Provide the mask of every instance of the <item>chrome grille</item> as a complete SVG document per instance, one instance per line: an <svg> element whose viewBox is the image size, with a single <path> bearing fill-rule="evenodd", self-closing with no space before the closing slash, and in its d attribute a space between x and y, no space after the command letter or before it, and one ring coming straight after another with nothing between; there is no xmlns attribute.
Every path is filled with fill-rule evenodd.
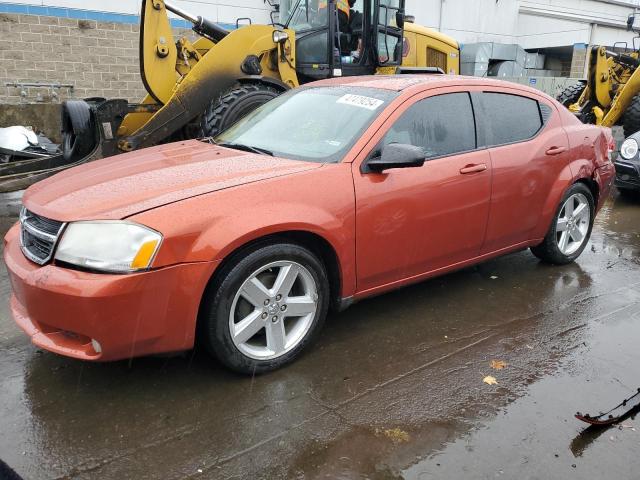
<svg viewBox="0 0 640 480"><path fill-rule="evenodd" d="M38 264L43 265L50 261L53 255L54 249L64 224L64 223L46 218L38 215L23 208L20 214L20 222L21 226L20 233L21 248L24 255L30 260Z"/></svg>

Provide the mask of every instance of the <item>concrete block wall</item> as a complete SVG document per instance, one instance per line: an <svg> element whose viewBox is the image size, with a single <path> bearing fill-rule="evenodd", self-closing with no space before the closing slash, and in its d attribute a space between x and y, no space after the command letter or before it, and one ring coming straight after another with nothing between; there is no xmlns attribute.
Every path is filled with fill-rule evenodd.
<svg viewBox="0 0 640 480"><path fill-rule="evenodd" d="M139 72L139 25L128 23L111 23L69 18L4 13L0 13L0 103L43 102L55 102L69 98L101 97L112 98L125 98L131 101L140 101L145 95ZM70 84L74 89L65 88L55 89L59 97L52 96L53 90L49 88L30 87L26 88L6 87L5 83L28 82ZM191 30L177 29L175 35L182 35Z"/></svg>

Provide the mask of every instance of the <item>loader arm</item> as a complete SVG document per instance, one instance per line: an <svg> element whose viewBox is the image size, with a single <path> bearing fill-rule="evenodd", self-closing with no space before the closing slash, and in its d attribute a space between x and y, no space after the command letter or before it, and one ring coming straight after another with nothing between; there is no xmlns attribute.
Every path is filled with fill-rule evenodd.
<svg viewBox="0 0 640 480"><path fill-rule="evenodd" d="M630 105L634 96L640 93L640 68L636 68L630 78L618 92L611 103L611 107L604 117L601 124L606 127L610 127L617 124L626 110Z"/></svg>
<svg viewBox="0 0 640 480"><path fill-rule="evenodd" d="M173 133L190 122L204 111L212 99L217 99L223 93L247 75L242 69L243 62L251 55L259 59L263 76L281 84L284 89L298 86L294 68L295 51L294 32L286 31L292 40L282 44L276 44L273 40L274 27L265 25L251 25L233 31L216 43L196 62L190 67L188 73L173 83L171 94L159 111L154 114L132 134L120 139L118 146L121 151L128 151L156 144L166 139ZM177 78L175 67L171 72L171 78ZM126 126L127 118L122 124Z"/></svg>
<svg viewBox="0 0 640 480"><path fill-rule="evenodd" d="M143 84L149 95L158 103L165 104L170 98L178 78L176 71L176 63L178 59L178 52L167 10L162 0L143 0L141 14L140 37L140 72Z"/></svg>

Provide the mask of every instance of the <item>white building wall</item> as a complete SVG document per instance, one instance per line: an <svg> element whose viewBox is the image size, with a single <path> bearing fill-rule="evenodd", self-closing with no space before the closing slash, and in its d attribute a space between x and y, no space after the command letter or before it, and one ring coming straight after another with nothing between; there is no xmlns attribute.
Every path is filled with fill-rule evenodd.
<svg viewBox="0 0 640 480"><path fill-rule="evenodd" d="M483 41L493 41L507 43L519 43L530 49L572 45L576 43L596 43L610 45L618 41L627 41L630 45L635 34L626 31L626 20L629 14L640 8L640 0L475 0L407 0L407 13L415 14L417 22L440 30L452 36L462 43L473 43ZM594 38L590 38L593 30Z"/></svg>
<svg viewBox="0 0 640 480"><path fill-rule="evenodd" d="M626 31L626 19L629 13L640 9L640 0L406 0L407 12L416 16L416 22L443 31L463 43L473 43L483 41L493 41L507 43L519 43L529 49L571 45L578 43L611 45L616 42L626 41L630 44L634 35ZM256 23L269 23L271 8L265 0L172 0L183 8L220 23L233 24L238 17L249 17ZM139 14L141 0L13 0L0 0L0 6L4 3L50 7L58 7L133 15ZM296 0L279 0L286 3Z"/></svg>

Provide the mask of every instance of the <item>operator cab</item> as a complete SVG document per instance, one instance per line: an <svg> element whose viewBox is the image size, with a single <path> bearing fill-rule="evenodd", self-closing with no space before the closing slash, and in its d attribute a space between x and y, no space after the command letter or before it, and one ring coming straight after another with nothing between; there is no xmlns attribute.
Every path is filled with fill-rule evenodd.
<svg viewBox="0 0 640 480"><path fill-rule="evenodd" d="M296 67L301 83L325 78L373 74L380 67L394 67L402 64L404 15L405 0L298 0L292 10L285 28L294 30L296 34Z"/></svg>

